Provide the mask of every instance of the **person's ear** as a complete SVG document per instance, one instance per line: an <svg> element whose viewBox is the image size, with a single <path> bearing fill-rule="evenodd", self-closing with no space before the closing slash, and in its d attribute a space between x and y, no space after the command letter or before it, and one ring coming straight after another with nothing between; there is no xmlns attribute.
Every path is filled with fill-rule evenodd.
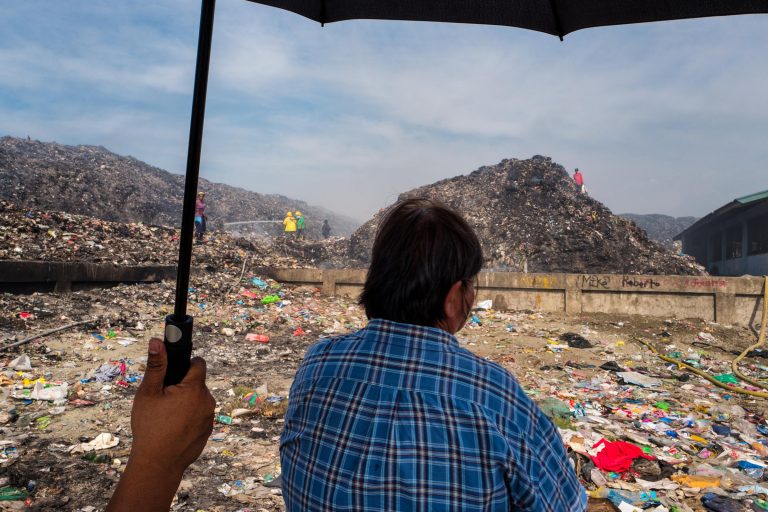
<svg viewBox="0 0 768 512"><path fill-rule="evenodd" d="M464 284L462 281L458 281L451 286L444 302L445 329L452 334L457 332L463 325L466 320L466 309Z"/></svg>

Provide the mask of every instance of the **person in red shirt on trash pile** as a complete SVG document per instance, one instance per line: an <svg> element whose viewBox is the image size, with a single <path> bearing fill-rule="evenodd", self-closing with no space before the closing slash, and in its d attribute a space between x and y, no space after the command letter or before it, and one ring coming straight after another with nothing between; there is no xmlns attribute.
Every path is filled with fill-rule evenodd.
<svg viewBox="0 0 768 512"><path fill-rule="evenodd" d="M574 173L573 178L578 187L579 187L579 191L582 193L586 193L586 189L584 185L584 182L582 173L580 172L578 168L576 168Z"/></svg>

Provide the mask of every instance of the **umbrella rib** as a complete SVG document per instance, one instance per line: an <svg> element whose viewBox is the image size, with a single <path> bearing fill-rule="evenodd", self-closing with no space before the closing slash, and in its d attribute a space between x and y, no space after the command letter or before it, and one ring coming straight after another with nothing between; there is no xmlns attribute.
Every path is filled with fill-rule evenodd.
<svg viewBox="0 0 768 512"><path fill-rule="evenodd" d="M321 27L324 27L324 25L326 21L326 0L321 0L321 4L320 19Z"/></svg>
<svg viewBox="0 0 768 512"><path fill-rule="evenodd" d="M550 5L552 12L558 37L562 41L564 40L563 35L563 31L559 13L557 9L556 0L549 0Z"/></svg>

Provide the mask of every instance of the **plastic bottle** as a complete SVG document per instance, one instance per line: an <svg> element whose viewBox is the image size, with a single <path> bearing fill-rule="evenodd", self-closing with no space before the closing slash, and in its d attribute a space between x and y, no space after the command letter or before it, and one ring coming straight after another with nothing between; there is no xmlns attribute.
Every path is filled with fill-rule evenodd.
<svg viewBox="0 0 768 512"><path fill-rule="evenodd" d="M570 419L573 414L568 404L553 397L549 397L538 403L539 408L551 419L554 424L561 428L566 429L571 428Z"/></svg>
<svg viewBox="0 0 768 512"><path fill-rule="evenodd" d="M98 454L94 452L89 452L82 456L82 459L90 461L96 463L111 463L112 457L106 454Z"/></svg>
<svg viewBox="0 0 768 512"><path fill-rule="evenodd" d="M642 504L651 501L657 501L657 495L655 491L648 491L636 492L611 489L603 487L589 493L590 497L596 498L607 499L618 508L624 502L632 504Z"/></svg>
<svg viewBox="0 0 768 512"><path fill-rule="evenodd" d="M217 416L216 417L216 421L220 423L228 425L232 424L233 418L229 416L221 414Z"/></svg>

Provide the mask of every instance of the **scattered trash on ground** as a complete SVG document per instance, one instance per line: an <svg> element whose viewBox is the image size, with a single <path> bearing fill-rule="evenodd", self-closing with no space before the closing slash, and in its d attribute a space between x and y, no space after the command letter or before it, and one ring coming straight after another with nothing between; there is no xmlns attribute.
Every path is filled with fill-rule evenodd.
<svg viewBox="0 0 768 512"><path fill-rule="evenodd" d="M768 510L768 400L744 394L739 389L758 390L738 374L760 383L768 379L767 350L752 349L734 372L730 361L755 341L751 330L701 321L598 314L571 316L520 311L498 312L486 303L475 309L458 337L461 345L509 369L560 430L575 467L596 508L630 511ZM174 283L156 283L68 293L0 294L0 338L7 343L30 339L23 346L11 347L0 355L0 500L39 510L102 510L131 454L130 408L145 369L147 340L162 333L163 318L173 310ZM194 315L195 353L207 359L209 386L218 403L213 433L203 453L185 475L172 509L180 511L253 510L282 511L278 446L292 378L307 348L318 338L351 332L365 325L365 314L352 298L322 296L316 287L282 285L257 270L260 264L298 266L296 258L239 247L234 239L214 236L195 255L188 299ZM77 217L31 212L26 222L15 212L12 227L3 234L27 254L107 262L141 262L146 253L130 236L147 236L146 247L166 254L150 256L162 262L174 258L174 231L135 225L124 238L98 234L118 229L115 223L85 221ZM704 371L714 382L688 370ZM56 238L46 235L55 226Z"/></svg>

